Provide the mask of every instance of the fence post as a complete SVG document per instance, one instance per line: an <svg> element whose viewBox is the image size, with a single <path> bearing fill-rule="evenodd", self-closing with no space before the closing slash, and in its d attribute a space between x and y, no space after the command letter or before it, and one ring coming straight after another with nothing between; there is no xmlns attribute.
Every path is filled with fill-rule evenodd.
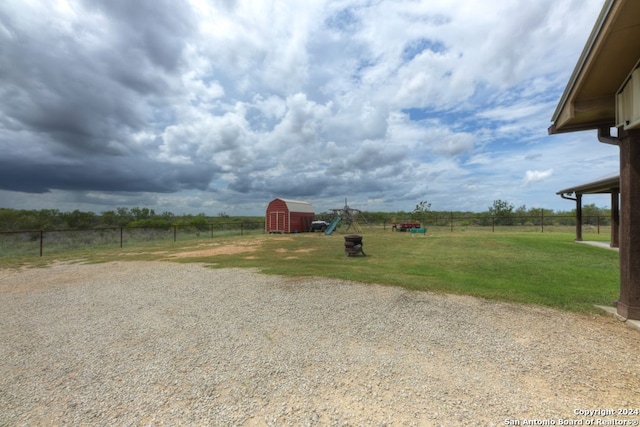
<svg viewBox="0 0 640 427"><path fill-rule="evenodd" d="M213 231L214 227L213 224L210 224L211 233L211 237L213 240Z"/></svg>
<svg viewBox="0 0 640 427"><path fill-rule="evenodd" d="M174 230L174 242L178 241L177 240L177 226L175 225L173 226Z"/></svg>
<svg viewBox="0 0 640 427"><path fill-rule="evenodd" d="M43 234L44 234L43 230L40 230L40 255L42 258L43 254Z"/></svg>
<svg viewBox="0 0 640 427"><path fill-rule="evenodd" d="M600 232L600 215L597 215L597 233L599 236Z"/></svg>
<svg viewBox="0 0 640 427"><path fill-rule="evenodd" d="M544 230L544 209L541 209L541 231L543 234Z"/></svg>
<svg viewBox="0 0 640 427"><path fill-rule="evenodd" d="M243 236L243 226L244 222L242 221L241 220L240 226L241 236Z"/></svg>
<svg viewBox="0 0 640 427"><path fill-rule="evenodd" d="M124 247L123 246L123 229L121 226L120 231L120 248Z"/></svg>
<svg viewBox="0 0 640 427"><path fill-rule="evenodd" d="M450 213L450 231L453 232L453 214L451 210Z"/></svg>
<svg viewBox="0 0 640 427"><path fill-rule="evenodd" d="M492 232L495 232L495 217L492 216Z"/></svg>

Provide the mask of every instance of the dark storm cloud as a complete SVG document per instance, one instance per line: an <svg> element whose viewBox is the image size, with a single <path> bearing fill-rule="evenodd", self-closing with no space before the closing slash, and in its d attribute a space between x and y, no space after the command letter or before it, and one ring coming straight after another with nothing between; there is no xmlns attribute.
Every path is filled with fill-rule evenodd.
<svg viewBox="0 0 640 427"><path fill-rule="evenodd" d="M150 159L156 154L144 152L148 147L135 143L135 132L161 131L167 124L156 121L173 115L166 108L172 96L171 79L178 76L183 49L193 26L189 8L180 1L92 1L84 2L85 10L74 10L84 19L70 23L56 22L40 10L41 15L31 16L10 13L11 7L0 7L0 23L5 29L0 55L0 123L4 129L0 136L0 148L4 153L0 166L0 188L14 191L45 192L51 189L114 191L172 192L185 188L206 189L213 173L211 168L162 164ZM26 150L35 155L25 161L22 154Z"/></svg>
<svg viewBox="0 0 640 427"><path fill-rule="evenodd" d="M315 177L291 176L287 178L283 177L269 180L254 186L254 190L258 190L260 193L267 194L271 193L276 194L280 194L284 197L295 198L302 198L315 197L327 194L327 190L332 188L336 181L330 177Z"/></svg>
<svg viewBox="0 0 640 427"><path fill-rule="evenodd" d="M325 174L307 176L302 172L290 171L279 176L260 180L243 176L229 185L229 189L242 194L257 194L264 199L274 196L296 199L331 197L384 191L388 189L384 181L375 180L366 174L354 174L348 177Z"/></svg>
<svg viewBox="0 0 640 427"><path fill-rule="evenodd" d="M152 192L167 193L187 189L196 189L205 190L216 172L210 165L177 165L158 163L142 159L119 157L108 159L91 160L83 163L62 164L46 163L42 164L8 159L0 159L0 189L33 193L44 193L53 189L64 190L138 192Z"/></svg>
<svg viewBox="0 0 640 427"><path fill-rule="evenodd" d="M84 2L88 10L98 10L107 17L112 27L110 34L113 38L112 45L122 57L135 61L132 65L142 62L136 58L145 59L169 72L175 71L178 67L182 51L191 31L196 25L191 14L191 8L187 2L176 0L104 0L100 1L86 0Z"/></svg>
<svg viewBox="0 0 640 427"><path fill-rule="evenodd" d="M76 150L109 151L104 147L103 140L122 140L127 137L124 131L141 127L145 121L139 106L141 102L133 102L132 96L127 89L104 77L105 70L99 57L88 58L88 47L65 35L54 32L31 32L26 29L15 29L16 37L5 45L0 58L4 72L0 75L3 102L0 108L4 116L12 120L21 131L48 135L54 143Z"/></svg>

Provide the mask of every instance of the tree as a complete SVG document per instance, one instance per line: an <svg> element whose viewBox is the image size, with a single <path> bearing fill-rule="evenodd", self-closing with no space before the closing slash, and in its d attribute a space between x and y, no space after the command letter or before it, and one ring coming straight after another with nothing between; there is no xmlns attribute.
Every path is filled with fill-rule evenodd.
<svg viewBox="0 0 640 427"><path fill-rule="evenodd" d="M63 215L67 224L67 227L71 229L87 229L95 227L97 225L98 219L96 215L92 212L84 212L77 210L72 211L74 212L68 212Z"/></svg>
<svg viewBox="0 0 640 427"><path fill-rule="evenodd" d="M162 213L161 212L160 217L163 219L168 221L172 221L175 219L175 215L171 212L170 211L166 211Z"/></svg>
<svg viewBox="0 0 640 427"><path fill-rule="evenodd" d="M150 219L155 216L155 212L153 209L145 208L141 208L135 207L130 210L130 211L133 216L136 220L143 220Z"/></svg>
<svg viewBox="0 0 640 427"><path fill-rule="evenodd" d="M103 225L108 226L116 226L120 225L118 219L116 212L111 210L112 211L105 211L101 213Z"/></svg>
<svg viewBox="0 0 640 427"><path fill-rule="evenodd" d="M199 231L205 231L209 229L210 227L209 223L204 213L201 213L194 217L191 217L189 221L189 225L195 228Z"/></svg>
<svg viewBox="0 0 640 427"><path fill-rule="evenodd" d="M126 225L134 219L132 214L131 213L128 208L120 207L117 210L118 221L119 225L123 226Z"/></svg>
<svg viewBox="0 0 640 427"><path fill-rule="evenodd" d="M425 218L426 214L430 211L431 204L429 202L425 201L420 201L416 206L412 212L412 216L420 221L421 225L424 226Z"/></svg>
<svg viewBox="0 0 640 427"><path fill-rule="evenodd" d="M596 225L599 219L601 225L608 225L610 222L610 212L605 209L597 207L595 204L587 204L582 207L583 224Z"/></svg>
<svg viewBox="0 0 640 427"><path fill-rule="evenodd" d="M489 212L491 216L495 218L495 224L500 225L513 225L513 212L514 206L508 202L498 199L493 202L493 206L489 207Z"/></svg>

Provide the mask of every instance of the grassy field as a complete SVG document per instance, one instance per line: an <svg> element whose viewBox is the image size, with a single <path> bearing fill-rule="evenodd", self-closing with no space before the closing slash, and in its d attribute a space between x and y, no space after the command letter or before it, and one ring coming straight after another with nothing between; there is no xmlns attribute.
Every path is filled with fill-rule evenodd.
<svg viewBox="0 0 640 427"><path fill-rule="evenodd" d="M202 262L213 268L256 268L265 273L292 276L322 276L363 282L400 286L410 289L471 295L486 298L528 304L536 304L573 311L594 312L593 304L610 305L619 296L619 262L617 252L575 243L572 231L544 232L491 232L471 230L448 232L439 230L423 235L365 230L362 235L366 256L345 257L343 235L335 233L331 237L320 233L307 233L292 235L251 235L212 239L146 242L121 248L117 247L86 248L42 257L0 257L0 267L41 266L56 261L105 262L119 260L150 260L167 259L177 262ZM591 240L606 240L606 235L593 235Z"/></svg>

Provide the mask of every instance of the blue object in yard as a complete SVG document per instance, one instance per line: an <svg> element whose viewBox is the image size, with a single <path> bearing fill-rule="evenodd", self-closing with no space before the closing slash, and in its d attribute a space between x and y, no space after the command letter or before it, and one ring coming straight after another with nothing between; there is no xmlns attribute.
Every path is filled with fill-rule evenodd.
<svg viewBox="0 0 640 427"><path fill-rule="evenodd" d="M331 235L337 226L341 219L341 217L340 216L336 216L338 217L334 218L325 231L326 236L327 235Z"/></svg>

